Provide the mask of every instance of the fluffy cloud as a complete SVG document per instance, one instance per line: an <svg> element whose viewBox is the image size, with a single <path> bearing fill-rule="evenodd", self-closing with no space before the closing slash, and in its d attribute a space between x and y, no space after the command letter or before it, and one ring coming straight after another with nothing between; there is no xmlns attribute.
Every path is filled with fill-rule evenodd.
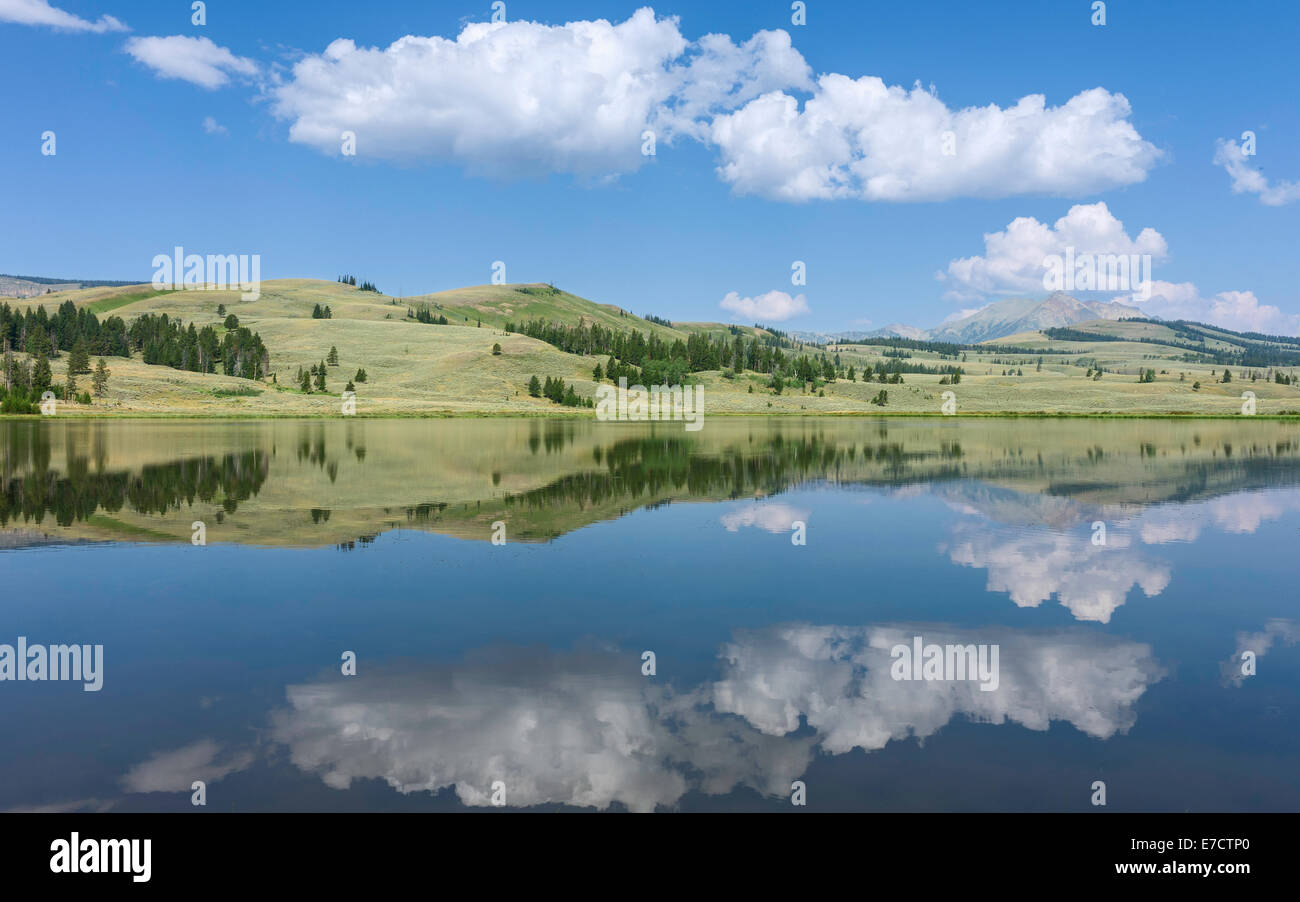
<svg viewBox="0 0 1300 902"><path fill-rule="evenodd" d="M1004 230L984 234L984 255L954 259L935 277L947 286L944 298L960 302L1010 294L1043 295L1048 257L1063 258L1067 248L1073 248L1076 260L1083 255L1150 256L1152 266L1167 259L1169 252L1165 238L1151 227L1144 227L1134 238L1103 201L1092 204L1072 206L1065 216L1048 225L1032 217L1017 217ZM1261 303L1251 291L1227 290L1206 299L1193 283L1176 283L1150 278L1150 272L1135 273L1134 280L1146 280L1149 291L1114 296L1111 300L1138 308L1134 315L1199 321L1239 331L1255 331L1273 334L1300 334L1300 315L1284 314L1278 307ZM944 321L955 320L972 311L963 310ZM1076 289L1072 294L1090 294Z"/></svg>
<svg viewBox="0 0 1300 902"><path fill-rule="evenodd" d="M286 80L272 89L273 111L290 123L290 138L328 153L339 153L342 131L356 133L358 155L390 160L455 162L482 174L509 175L557 172L602 179L635 170L645 163L643 132L653 130L657 142L688 136L719 149L719 173L736 191L791 201L843 197L888 201L934 200L962 196L1085 193L1143 180L1161 154L1132 128L1127 99L1099 88L1082 92L1058 107L1048 107L1042 95L1030 95L1012 106L950 110L930 92L886 86L879 78L826 74L817 80L785 31L762 31L742 43L717 33L688 42L675 20L643 7L621 23L595 20L553 25L527 21L467 24L454 39L408 35L385 47L361 47L344 38L296 63ZM956 153L944 155L944 132L952 131ZM789 90L811 95L802 108Z"/></svg>
<svg viewBox="0 0 1300 902"><path fill-rule="evenodd" d="M809 69L784 32L762 32L740 46L724 35L709 35L692 45L681 35L675 19L658 19L652 9L640 9L624 22L578 21L556 27L528 21L467 24L456 38L405 36L384 49L359 47L351 40L337 39L322 53L297 62L288 81L274 90L275 114L292 121L289 138L327 152L338 152L342 130L356 132L358 155L388 159L456 161L475 171L508 175L532 172L560 172L599 177L635 170L645 162L643 131L653 128L658 141L700 132L699 117L742 103L768 89L808 83Z"/></svg>
<svg viewBox="0 0 1300 902"><path fill-rule="evenodd" d="M1239 688L1247 677L1242 671L1244 652L1252 652L1257 659L1268 653L1277 641L1289 646L1300 642L1300 624L1288 619L1276 618L1268 621L1262 631L1252 633L1238 632L1236 638L1236 650L1232 657L1222 663L1221 670L1225 683Z"/></svg>
<svg viewBox="0 0 1300 902"><path fill-rule="evenodd" d="M794 508L780 503L752 503L723 515L719 520L728 532L736 532L743 527L756 527L774 534L790 532L795 521L806 521L809 515L808 511Z"/></svg>
<svg viewBox="0 0 1300 902"><path fill-rule="evenodd" d="M1224 167L1231 179L1231 189L1234 194L1247 193L1258 195L1262 204L1269 206L1282 206L1300 199L1300 182L1286 180L1273 184L1256 168L1249 164L1249 160L1237 143L1230 140L1221 140L1216 143L1216 150L1213 162Z"/></svg>
<svg viewBox="0 0 1300 902"><path fill-rule="evenodd" d="M92 22L50 5L49 0L0 0L0 22L6 22L29 25L43 25L63 30L100 33L127 31L128 27L112 16L102 14L99 19Z"/></svg>
<svg viewBox="0 0 1300 902"><path fill-rule="evenodd" d="M1197 540L1204 529L1212 525L1227 533L1242 534L1253 534L1266 522L1276 520L1289 511L1300 510L1300 490L1270 490L1255 492L1241 492L1202 502L1182 504L1173 509L1162 506L1142 515L1138 520L1142 542L1149 544L1163 544L1171 542L1191 542Z"/></svg>
<svg viewBox="0 0 1300 902"><path fill-rule="evenodd" d="M249 59L236 56L228 49L216 44L206 37L192 37L174 35L165 37L139 37L128 40L125 49L128 54L153 70L161 77L184 80L208 89L214 89L226 85L233 76L251 77L259 72L257 64Z"/></svg>
<svg viewBox="0 0 1300 902"><path fill-rule="evenodd" d="M1128 296L1115 299L1127 303L1140 303L1143 314L1168 319L1184 319L1208 323L1239 331L1255 331L1269 334L1300 335L1300 315L1284 313L1279 307L1261 303L1252 291L1222 291L1209 298L1203 297L1193 283L1172 283L1156 280L1152 282L1150 299L1141 302Z"/></svg>
<svg viewBox="0 0 1300 902"><path fill-rule="evenodd" d="M719 109L733 109L770 91L791 88L810 90L813 86L811 69L798 51L793 48L787 31L762 31L743 44L737 45L727 35L707 34L689 48L686 63L673 66L674 94L667 109L660 111L659 119L671 134L682 133L701 139L707 139L710 124L708 117Z"/></svg>
<svg viewBox="0 0 1300 902"><path fill-rule="evenodd" d="M918 85L911 90L887 85L878 77L821 76L801 111L796 97L774 91L714 120L710 136L723 155L718 172L737 192L796 202L816 199L855 198L872 201L930 201L961 197L1002 197L1027 194L1083 194L1142 181L1161 154L1127 122L1131 110L1125 97L1098 87L1078 94L1059 107L1048 107L1042 95L1028 95L1006 110L995 105L954 111ZM952 153L945 153L945 133L952 133Z"/></svg>
<svg viewBox="0 0 1300 902"><path fill-rule="evenodd" d="M963 522L954 527L954 541L941 548L955 564L987 570L987 591L1006 592L1018 607L1036 607L1055 595L1077 620L1108 623L1114 611L1123 606L1131 588L1139 585L1148 598L1162 593L1172 577L1168 565L1147 560L1130 549L1126 536L1112 531L1105 546L1092 545L1090 536L1055 532L1027 532L986 522Z"/></svg>
<svg viewBox="0 0 1300 902"><path fill-rule="evenodd" d="M208 134L227 134L228 132L225 126L221 125L212 116L208 116L203 119L202 125L204 132Z"/></svg>
<svg viewBox="0 0 1300 902"><path fill-rule="evenodd" d="M835 755L859 748L873 752L893 740L931 736L957 715L993 724L1014 722L1035 730L1046 730L1051 721L1066 721L1088 735L1102 740L1129 729L1135 721L1133 703L1164 674L1148 646L1080 629L1038 634L1009 628L966 630L943 624L901 624L860 627L795 625L742 634L722 650L727 672L712 688L715 710L740 716L766 735L786 735L799 729L801 717L817 733L822 748ZM995 691L982 691L976 681L903 681L892 679L890 649L897 644L909 645L917 634L928 644L995 644L999 646L999 685Z"/></svg>
<svg viewBox="0 0 1300 902"><path fill-rule="evenodd" d="M720 303L720 307L733 313L749 322L778 322L811 312L803 293L793 296L778 290L774 290L754 297L742 297L736 292L728 292Z"/></svg>
<svg viewBox="0 0 1300 902"><path fill-rule="evenodd" d="M493 782L503 781L509 806L552 804L605 808L617 802L636 812L676 803L691 788L720 795L743 783L769 796L789 792L790 781L804 771L812 756L813 738L765 737L743 722L714 716L700 690L678 695L639 675L636 658L606 648L567 653L482 652L448 670L372 670L366 680L337 680L288 687L289 707L276 715L272 738L288 746L292 763L338 789L357 779L379 778L401 793L434 792L453 785L462 804L490 806Z"/></svg>
<svg viewBox="0 0 1300 902"><path fill-rule="evenodd" d="M1092 204L1072 206L1067 213L1050 226L1032 217L1017 217L1003 231L984 234L985 255L953 259L939 279L950 287L944 297L953 300L966 300L998 294L1021 293L1040 293L1044 291L1045 257L1064 255L1066 248L1073 247L1076 254L1150 255L1153 263L1164 260L1168 253L1167 243L1160 233L1149 227L1144 228L1135 237L1130 237L1122 222L1112 214L1104 201Z"/></svg>
<svg viewBox="0 0 1300 902"><path fill-rule="evenodd" d="M463 805L492 805L492 783L500 780L511 807L553 804L605 808L618 803L638 812L673 805L691 789L718 796L743 785L769 797L782 796L811 763L818 747L833 754L883 748L890 740L930 736L958 714L987 723L1015 722L1040 731L1057 719L1101 740L1128 729L1134 722L1133 704L1163 673L1148 646L1077 629L1038 633L1007 628L964 631L947 624L860 626L788 625L739 634L719 651L724 664L718 681L678 693L638 675L635 656L604 647L561 653L501 649L479 652L447 669L373 669L365 680L331 680L287 687L288 707L274 714L271 739L288 747L291 762L339 790L360 779L381 779L401 793L436 792L451 786ZM902 682L891 678L889 649L919 633L927 643L997 643L1000 647L997 690L981 691L978 682Z"/></svg>

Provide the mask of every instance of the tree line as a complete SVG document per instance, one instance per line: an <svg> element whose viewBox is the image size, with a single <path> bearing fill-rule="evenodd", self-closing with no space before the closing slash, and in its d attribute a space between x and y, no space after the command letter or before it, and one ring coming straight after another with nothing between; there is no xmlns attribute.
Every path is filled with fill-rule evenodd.
<svg viewBox="0 0 1300 902"><path fill-rule="evenodd" d="M250 379L262 379L269 371L269 353L258 334L231 321L233 316L227 318L225 335L219 338L215 327L209 325L198 329L192 321L186 327L180 318L169 318L167 314L144 314L132 323L128 331L131 348L141 352L143 362L192 372L215 373L219 367L222 374Z"/></svg>
<svg viewBox="0 0 1300 902"><path fill-rule="evenodd" d="M362 291L369 291L379 293L379 291L375 284L369 281L362 281L359 285L355 276L349 275L340 275L337 280L340 283L352 286L357 287Z"/></svg>
<svg viewBox="0 0 1300 902"><path fill-rule="evenodd" d="M42 306L19 311L10 307L8 303L0 304L0 351L7 350L22 351L33 356L43 353L48 357L57 358L64 350L69 350L80 341L84 343L87 355L129 356L127 330L125 322L119 316L111 316L101 323L95 314L84 308L78 308L70 301L64 301L52 316Z"/></svg>

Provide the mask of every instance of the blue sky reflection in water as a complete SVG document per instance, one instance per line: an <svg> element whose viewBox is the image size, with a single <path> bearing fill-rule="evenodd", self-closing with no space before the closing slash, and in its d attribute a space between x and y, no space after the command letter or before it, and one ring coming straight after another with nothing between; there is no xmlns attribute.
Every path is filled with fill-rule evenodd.
<svg viewBox="0 0 1300 902"><path fill-rule="evenodd" d="M1300 806L1295 545L1300 538L1300 439L1283 423L1132 421L712 420L699 434L675 428L541 421L4 423L0 545L6 592L1 642L103 644L104 684L97 693L70 682L0 682L0 715L11 727L0 745L0 809L189 810L192 781L206 781L209 810L435 810L491 805L494 781L504 783L507 806L790 810L790 783L804 781L811 810L1089 810L1092 781L1105 780L1110 810L1293 810ZM983 692L975 681L895 681L889 649L918 635L927 643L999 646L998 688ZM342 652L356 652L357 675L341 674ZM205 522L207 546L192 545L193 522ZM656 675L642 676L643 651L655 652ZM806 546L791 544L794 522L806 523ZM1240 674L1244 651L1255 653L1256 675ZM495 522L506 523L507 545L490 543Z"/></svg>

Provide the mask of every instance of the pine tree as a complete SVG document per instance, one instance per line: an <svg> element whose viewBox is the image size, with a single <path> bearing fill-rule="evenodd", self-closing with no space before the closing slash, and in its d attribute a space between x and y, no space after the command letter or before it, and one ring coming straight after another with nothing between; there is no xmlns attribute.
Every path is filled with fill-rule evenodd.
<svg viewBox="0 0 1300 902"><path fill-rule="evenodd" d="M103 357L99 357L97 365L92 380L93 392L96 397L103 397L106 392L108 382L111 372L108 368Z"/></svg>
<svg viewBox="0 0 1300 902"><path fill-rule="evenodd" d="M331 346L328 357L328 363L335 366L339 365L339 355L336 346Z"/></svg>
<svg viewBox="0 0 1300 902"><path fill-rule="evenodd" d="M47 358L43 352L37 355L31 378L33 391L38 395L49 389L52 383L52 372Z"/></svg>
<svg viewBox="0 0 1300 902"><path fill-rule="evenodd" d="M311 381L309 375L300 368L299 373L299 382L300 388L304 393L311 394Z"/></svg>
<svg viewBox="0 0 1300 902"><path fill-rule="evenodd" d="M542 387L537 375L533 375L530 380L528 386L528 390L531 397L541 397Z"/></svg>
<svg viewBox="0 0 1300 902"><path fill-rule="evenodd" d="M84 337L78 337L69 355L69 372L75 374L90 373L89 351Z"/></svg>
<svg viewBox="0 0 1300 902"><path fill-rule="evenodd" d="M364 383L368 381L368 376L364 368L359 368L354 378L357 383Z"/></svg>

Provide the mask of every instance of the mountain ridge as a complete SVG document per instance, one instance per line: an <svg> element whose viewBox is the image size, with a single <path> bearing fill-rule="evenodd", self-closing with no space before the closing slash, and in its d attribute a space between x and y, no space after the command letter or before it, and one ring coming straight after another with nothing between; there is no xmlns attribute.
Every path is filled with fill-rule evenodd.
<svg viewBox="0 0 1300 902"><path fill-rule="evenodd" d="M925 329L899 323L892 323L872 331L815 332L790 332L791 336L801 341L812 343L832 343L838 341L860 341L873 338L900 338L970 344L990 341L1025 332L1035 332L1047 328L1060 328L1096 320L1118 320L1134 317L1148 317L1140 308L1115 302L1079 300L1063 292L1055 292L1044 299L1012 298L994 302L968 315Z"/></svg>

